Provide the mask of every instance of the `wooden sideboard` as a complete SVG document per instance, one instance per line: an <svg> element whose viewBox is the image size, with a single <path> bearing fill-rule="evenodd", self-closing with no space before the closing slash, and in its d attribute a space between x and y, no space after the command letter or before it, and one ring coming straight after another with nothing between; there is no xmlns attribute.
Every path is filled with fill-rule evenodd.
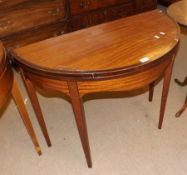
<svg viewBox="0 0 187 175"><path fill-rule="evenodd" d="M157 0L36 0L0 0L0 40L2 40L5 46L10 47L19 47L24 45L51 37L56 36L83 28L91 26L109 21L123 17L128 16L145 11L155 9Z"/></svg>
<svg viewBox="0 0 187 175"><path fill-rule="evenodd" d="M181 1L179 0L158 0L159 3L167 6L178 1Z"/></svg>

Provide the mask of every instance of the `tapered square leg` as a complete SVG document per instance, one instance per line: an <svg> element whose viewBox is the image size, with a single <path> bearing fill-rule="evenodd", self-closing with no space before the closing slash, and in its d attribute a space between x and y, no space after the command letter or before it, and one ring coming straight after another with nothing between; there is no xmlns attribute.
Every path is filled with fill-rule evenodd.
<svg viewBox="0 0 187 175"><path fill-rule="evenodd" d="M50 147L51 146L51 142L49 137L46 125L44 119L40 106L36 93L35 89L31 81L25 77L24 73L21 70L21 74L23 79L28 93L34 110L38 121L41 129L46 141L48 146Z"/></svg>
<svg viewBox="0 0 187 175"><path fill-rule="evenodd" d="M166 104L169 90L171 78L172 72L174 61L174 59L171 60L173 61L169 64L164 73L164 78L163 87L161 100L160 113L158 128L161 129L162 127L163 119L164 117Z"/></svg>
<svg viewBox="0 0 187 175"><path fill-rule="evenodd" d="M182 82L177 79L175 79L175 82L181 86L186 86L187 84L187 78L186 76L183 82Z"/></svg>
<svg viewBox="0 0 187 175"><path fill-rule="evenodd" d="M153 83L150 83L149 88L149 100L151 103L153 98L154 88L155 82L151 82Z"/></svg>
<svg viewBox="0 0 187 175"><path fill-rule="evenodd" d="M29 135L30 135L32 141L38 154L40 155L42 154L41 149L40 147L34 131L30 120L27 112L21 95L16 79L14 78L13 82L12 93L13 98L15 102L20 113L22 119Z"/></svg>
<svg viewBox="0 0 187 175"><path fill-rule="evenodd" d="M185 101L181 109L177 112L175 116L177 117L181 117L180 116L187 107L187 94L185 100Z"/></svg>
<svg viewBox="0 0 187 175"><path fill-rule="evenodd" d="M84 108L82 103L82 99L80 97L78 89L77 84L76 82L68 82L69 93L71 98L72 105L75 116L75 118L77 126L79 133L80 138L87 162L88 167L90 168L92 167L92 163L90 149L88 137L87 128L86 124Z"/></svg>
<svg viewBox="0 0 187 175"><path fill-rule="evenodd" d="M175 116L177 117L181 117L180 116L187 107L187 93L186 96L185 101L181 109L177 112ZM177 79L175 79L175 82L181 86L186 86L187 84L187 78L186 76L183 82L182 82Z"/></svg>

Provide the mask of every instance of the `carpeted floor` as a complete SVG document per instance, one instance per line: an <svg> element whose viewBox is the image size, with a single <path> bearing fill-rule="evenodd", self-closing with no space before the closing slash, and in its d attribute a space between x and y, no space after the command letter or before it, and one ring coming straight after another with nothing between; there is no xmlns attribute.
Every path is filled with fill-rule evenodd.
<svg viewBox="0 0 187 175"><path fill-rule="evenodd" d="M182 105L187 91L186 87L180 87L174 83L174 78L178 78L182 81L187 74L187 36L181 34L181 46L175 63L165 117L162 130L157 129L162 86L162 80L158 83L155 89L154 98L152 103L148 103L148 91L142 91L137 95L136 93L100 94L95 99L92 95L84 104L87 122L93 163L93 168L88 170L76 127L73 114L70 103L64 99L59 97L46 97L39 94L38 95L45 118L52 143L52 147L48 148L41 133L29 100L27 101L26 105L43 151L43 155L39 157L36 153L29 137L26 131L13 100L11 100L9 105L0 119L0 175L63 175L75 175L79 174L84 175L159 175L186 175L187 171L187 109L180 118L175 118L175 114ZM23 98L27 100L27 94L22 84ZM18 75L19 82L22 83Z"/></svg>

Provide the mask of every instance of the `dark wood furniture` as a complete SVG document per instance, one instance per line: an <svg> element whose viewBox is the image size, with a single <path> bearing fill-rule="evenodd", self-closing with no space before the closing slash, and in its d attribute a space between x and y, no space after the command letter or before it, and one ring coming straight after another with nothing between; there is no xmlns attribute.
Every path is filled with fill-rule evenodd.
<svg viewBox="0 0 187 175"><path fill-rule="evenodd" d="M16 78L14 77L13 72L7 59L6 58L6 57L2 43L0 41L0 110L1 110L7 105L5 105L10 97L11 96L12 96L15 102L20 113L21 117L34 145L37 152L40 156L42 154L41 149L39 145L34 131L30 120L23 101L19 88Z"/></svg>
<svg viewBox="0 0 187 175"><path fill-rule="evenodd" d="M92 27L65 35L53 38L39 42L20 48L11 51L13 61L19 65L20 71L26 85L32 104L35 109L37 115L42 115L36 95L35 90L35 86L45 90L55 90L64 93L70 97L72 104L79 133L86 158L88 166L92 166L86 123L82 98L85 94L104 91L108 92L131 90L137 89L149 85L150 91L149 100L152 101L154 86L154 82L158 79L163 76L164 80L160 111L159 124L158 126L161 130L166 103L169 87L174 60L177 50L179 38L179 30L177 25L169 18L161 12L156 10L129 17Z"/></svg>
<svg viewBox="0 0 187 175"><path fill-rule="evenodd" d="M176 113L176 117L180 117L180 116L184 111L187 107L187 95L186 93L186 97L183 105L180 110ZM175 82L181 86L186 86L187 84L187 77L186 77L183 82L181 82L177 79L175 79Z"/></svg>
<svg viewBox="0 0 187 175"><path fill-rule="evenodd" d="M30 43L38 41L72 31L91 26L116 19L156 8L156 0L37 0L4 0L0 2L0 38L3 42L6 47L19 47L24 45Z"/></svg>
<svg viewBox="0 0 187 175"><path fill-rule="evenodd" d="M169 6L167 10L168 15L172 18L178 23L179 23L181 28L181 32L184 34L187 34L187 17L186 19L187 15L187 2L186 0L182 0L182 1L177 2ZM180 110L176 113L176 117L179 117L183 112L186 109L187 105L187 94L185 100L185 101L183 105ZM186 77L183 82L181 82L177 79L175 79L175 82L181 86L183 86L187 85L187 77Z"/></svg>
<svg viewBox="0 0 187 175"><path fill-rule="evenodd" d="M167 6L178 1L181 1L179 0L158 0L159 3Z"/></svg>

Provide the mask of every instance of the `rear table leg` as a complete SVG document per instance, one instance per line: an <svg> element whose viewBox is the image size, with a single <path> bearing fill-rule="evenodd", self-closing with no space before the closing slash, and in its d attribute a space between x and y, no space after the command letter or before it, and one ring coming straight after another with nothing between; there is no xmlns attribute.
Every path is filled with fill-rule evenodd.
<svg viewBox="0 0 187 175"><path fill-rule="evenodd" d="M181 109L177 112L175 116L177 117L181 117L180 116L187 107L187 94L185 100L185 101Z"/></svg>
<svg viewBox="0 0 187 175"><path fill-rule="evenodd" d="M153 98L154 88L155 82L151 82L153 83L150 83L149 88L149 100L151 103Z"/></svg>

